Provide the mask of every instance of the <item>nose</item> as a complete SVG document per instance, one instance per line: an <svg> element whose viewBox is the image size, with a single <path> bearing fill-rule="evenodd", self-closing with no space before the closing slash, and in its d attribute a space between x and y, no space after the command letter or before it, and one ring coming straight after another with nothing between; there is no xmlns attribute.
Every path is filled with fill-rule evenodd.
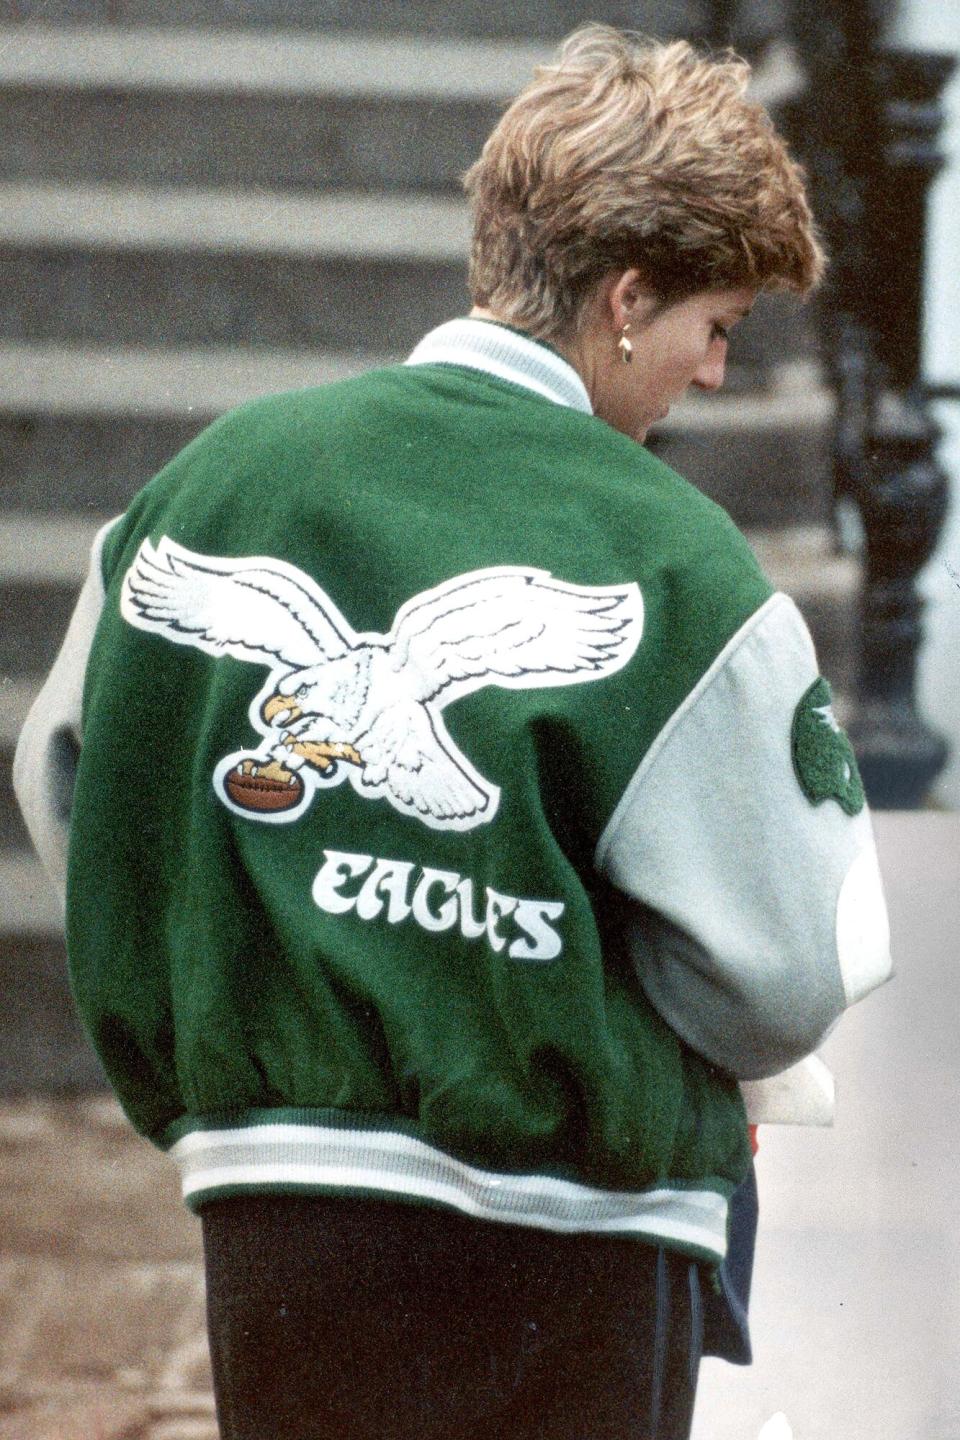
<svg viewBox="0 0 960 1440"><path fill-rule="evenodd" d="M721 339L717 339L710 347L702 363L693 377L693 384L702 390L713 392L721 388L725 379L726 343Z"/></svg>

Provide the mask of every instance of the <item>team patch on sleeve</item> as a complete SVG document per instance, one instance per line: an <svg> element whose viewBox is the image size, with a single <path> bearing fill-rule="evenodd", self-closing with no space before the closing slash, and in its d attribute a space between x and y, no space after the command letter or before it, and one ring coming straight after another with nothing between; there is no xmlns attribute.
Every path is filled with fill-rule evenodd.
<svg viewBox="0 0 960 1440"><path fill-rule="evenodd" d="M853 816L861 811L865 802L865 793L850 740L834 715L830 685L821 676L804 693L794 712L791 741L793 764L802 790L811 803L816 805L833 798L849 816Z"/></svg>

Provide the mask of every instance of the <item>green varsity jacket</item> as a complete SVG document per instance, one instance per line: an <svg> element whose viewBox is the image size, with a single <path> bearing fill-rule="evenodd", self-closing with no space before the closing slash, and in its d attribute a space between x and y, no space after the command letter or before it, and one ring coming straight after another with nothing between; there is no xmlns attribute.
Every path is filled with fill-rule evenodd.
<svg viewBox="0 0 960 1440"><path fill-rule="evenodd" d="M871 832L851 748L835 720L806 629L790 599L773 592L726 514L639 446L595 418L578 375L551 349L488 321L459 320L432 332L403 366L260 401L225 416L180 453L101 536L64 650L28 722L17 756L17 786L42 855L66 880L68 954L77 1007L133 1125L179 1160L188 1203L250 1190L376 1194L516 1224L633 1236L714 1260L724 1254L727 1200L750 1163L740 1081L776 1073L810 1052L844 1008L888 974L887 933Z"/></svg>

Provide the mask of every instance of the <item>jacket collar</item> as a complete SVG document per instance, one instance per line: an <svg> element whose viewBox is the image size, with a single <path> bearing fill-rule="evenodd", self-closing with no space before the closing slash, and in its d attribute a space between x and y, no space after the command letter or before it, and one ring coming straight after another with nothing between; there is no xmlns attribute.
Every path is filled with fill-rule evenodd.
<svg viewBox="0 0 960 1440"><path fill-rule="evenodd" d="M572 366L551 348L525 335L494 322L468 318L460 318L445 323L427 334L414 349L405 364L450 364L479 370L542 395L556 403L592 414L592 404L580 377Z"/></svg>

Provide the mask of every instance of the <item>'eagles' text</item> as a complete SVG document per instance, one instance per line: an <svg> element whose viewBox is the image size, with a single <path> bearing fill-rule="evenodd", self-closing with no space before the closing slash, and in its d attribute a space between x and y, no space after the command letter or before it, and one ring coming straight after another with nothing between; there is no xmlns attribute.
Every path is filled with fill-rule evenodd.
<svg viewBox="0 0 960 1440"><path fill-rule="evenodd" d="M325 862L316 877L311 891L316 905L330 915L356 914L361 920L372 921L383 915L391 926L411 919L427 932L444 932L457 926L466 940L483 939L495 954L505 950L510 959L539 962L554 960L562 951L562 939L549 922L558 920L565 909L564 902L509 897L486 886L477 913L474 881L456 873L373 856L325 850Z"/></svg>

